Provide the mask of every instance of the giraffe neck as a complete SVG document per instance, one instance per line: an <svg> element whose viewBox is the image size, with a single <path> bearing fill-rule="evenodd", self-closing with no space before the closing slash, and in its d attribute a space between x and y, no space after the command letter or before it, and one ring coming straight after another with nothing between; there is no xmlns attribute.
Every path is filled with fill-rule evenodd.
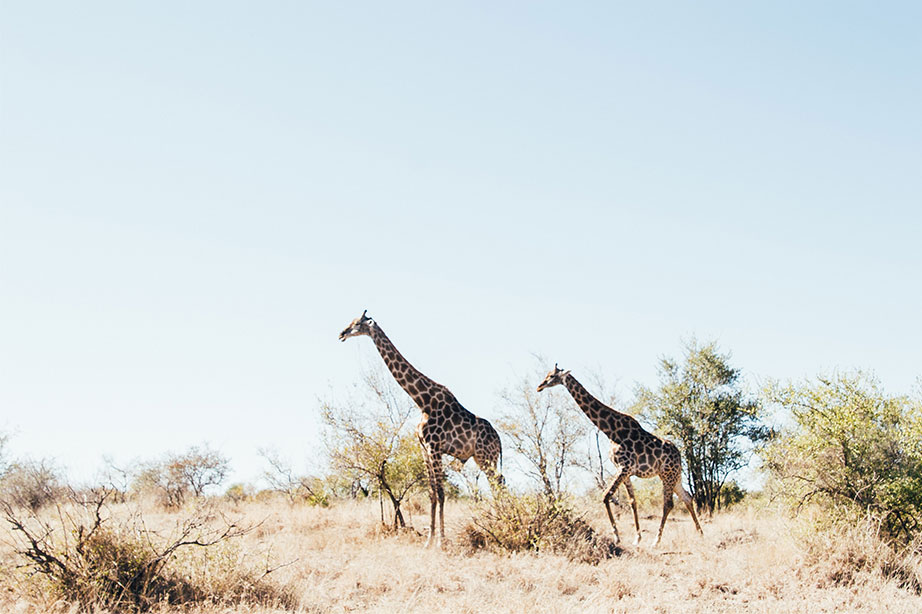
<svg viewBox="0 0 922 614"><path fill-rule="evenodd" d="M398 384L407 392L418 406L424 408L431 396L432 388L438 385L419 371L406 360L378 325L374 323L371 327L371 337L382 358Z"/></svg>
<svg viewBox="0 0 922 614"><path fill-rule="evenodd" d="M587 415L594 425L611 438L612 432L625 427L630 427L637 422L630 416L617 411L607 406L593 396L571 375L567 374L564 380L564 384L579 407Z"/></svg>

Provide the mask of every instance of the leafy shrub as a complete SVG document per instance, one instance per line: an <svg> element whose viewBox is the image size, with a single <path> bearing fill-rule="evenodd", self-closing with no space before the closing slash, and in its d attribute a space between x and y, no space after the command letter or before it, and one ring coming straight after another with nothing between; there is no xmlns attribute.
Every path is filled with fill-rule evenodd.
<svg viewBox="0 0 922 614"><path fill-rule="evenodd" d="M721 509L726 509L733 505L741 502L747 495L746 491L735 481L728 481L721 486L719 498L719 505Z"/></svg>
<svg viewBox="0 0 922 614"><path fill-rule="evenodd" d="M253 498L255 491L252 486L241 483L234 483L224 493L225 498L236 504L244 502Z"/></svg>
<svg viewBox="0 0 922 614"><path fill-rule="evenodd" d="M344 484L363 485L361 489L388 499L393 509L393 529L406 528L406 522L400 507L407 497L427 483L427 470L423 451L410 419L418 410L388 374L379 371L366 373L352 397L342 402L324 401L321 406L321 416L324 426L324 435L334 480ZM382 505L380 522L387 524Z"/></svg>
<svg viewBox="0 0 922 614"><path fill-rule="evenodd" d="M532 551L562 554L573 560L596 564L602 560L618 555L621 551L611 538L600 535L562 499L539 494L516 495L507 491L498 493L491 502L485 502L476 508L472 520L461 530L461 543L469 550L489 548L510 552Z"/></svg>
<svg viewBox="0 0 922 614"><path fill-rule="evenodd" d="M773 386L768 392L769 398L788 410L796 425L776 439L767 450L766 464L780 486L781 494L796 506L812 501L821 504L831 515L853 522L866 517L878 525L883 536L897 543L910 544L922 527L922 403L904 396L891 397L883 393L872 376L858 372L785 387Z"/></svg>

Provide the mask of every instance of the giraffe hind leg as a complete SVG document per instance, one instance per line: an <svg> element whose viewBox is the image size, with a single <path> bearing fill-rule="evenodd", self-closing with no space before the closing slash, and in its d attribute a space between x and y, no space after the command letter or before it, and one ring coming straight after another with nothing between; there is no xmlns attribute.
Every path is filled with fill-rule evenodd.
<svg viewBox="0 0 922 614"><path fill-rule="evenodd" d="M657 536L655 546L659 545L667 518L670 512L674 508L673 495L675 484L670 482L672 480L663 480L663 493L664 497L663 506L663 514Z"/></svg>
<svg viewBox="0 0 922 614"><path fill-rule="evenodd" d="M685 490L680 480L678 480L675 487L675 491L685 505L693 520L697 531L699 534L703 535L703 532L699 523L699 521L694 508L694 503L692 497Z"/></svg>

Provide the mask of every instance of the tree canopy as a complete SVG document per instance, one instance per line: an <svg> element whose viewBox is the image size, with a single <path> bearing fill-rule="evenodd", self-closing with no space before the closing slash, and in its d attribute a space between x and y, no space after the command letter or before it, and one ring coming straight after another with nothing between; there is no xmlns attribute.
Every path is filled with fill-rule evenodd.
<svg viewBox="0 0 922 614"><path fill-rule="evenodd" d="M748 464L753 446L767 439L769 431L763 423L760 403L743 392L741 381L741 371L729 365L729 355L721 353L715 342L699 345L695 340L687 344L682 362L669 358L661 359L659 367L660 385L655 389L638 386L635 410L646 420L652 423L658 432L674 441L683 454L689 488L699 510L711 512L720 505L720 491L732 473Z"/></svg>

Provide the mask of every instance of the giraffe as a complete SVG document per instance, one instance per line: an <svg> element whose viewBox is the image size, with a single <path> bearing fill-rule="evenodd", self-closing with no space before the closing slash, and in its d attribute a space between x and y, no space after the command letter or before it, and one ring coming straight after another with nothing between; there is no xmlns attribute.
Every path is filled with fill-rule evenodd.
<svg viewBox="0 0 922 614"><path fill-rule="evenodd" d="M367 335L371 338L385 363L397 382L409 395L422 412L422 419L417 426L416 433L424 451L428 474L430 503L430 532L425 546L430 547L435 532L436 512L438 507L440 529L436 543L440 549L444 538L444 473L441 456L447 454L464 462L473 457L477 465L485 473L492 489L502 485L503 479L496 469L502 454L500 438L490 422L473 414L462 406L448 388L426 377L403 357L377 323L365 312L350 323L339 335L341 342L353 336Z"/></svg>
<svg viewBox="0 0 922 614"><path fill-rule="evenodd" d="M639 543L641 538L637 506L633 487L630 480L631 476L644 478L658 475L662 481L664 498L663 513L655 545L659 545L667 517L673 507L673 492L679 496L692 516L697 531L703 534L689 494L685 490L681 482L681 457L678 449L673 443L648 432L633 417L610 408L595 398L566 370L561 370L555 365L538 387L538 392L555 385L564 385L578 405L589 418L611 441L610 457L616 467L616 475L603 500L617 543L620 539L610 505L619 485L623 483L629 495L637 535L634 544Z"/></svg>

